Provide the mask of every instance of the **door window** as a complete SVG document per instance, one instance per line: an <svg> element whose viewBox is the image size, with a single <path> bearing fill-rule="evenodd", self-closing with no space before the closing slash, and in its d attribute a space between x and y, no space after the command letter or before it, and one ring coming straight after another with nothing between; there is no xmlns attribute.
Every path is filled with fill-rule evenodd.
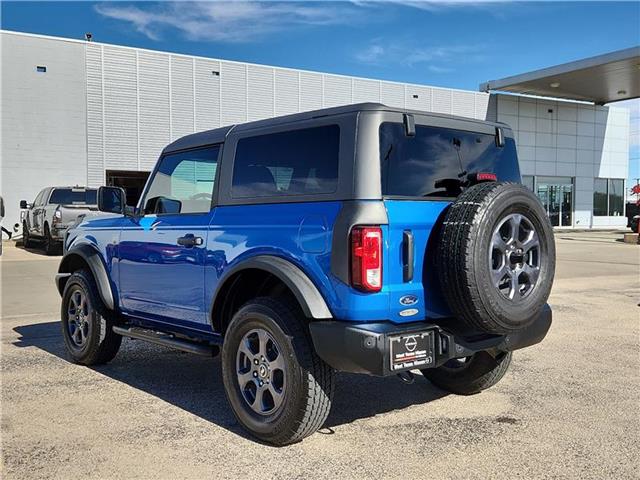
<svg viewBox="0 0 640 480"><path fill-rule="evenodd" d="M40 191L36 197L33 203L33 207L42 205L43 201L43 197L45 196L46 189L41 191Z"/></svg>
<svg viewBox="0 0 640 480"><path fill-rule="evenodd" d="M220 146L215 146L167 155L162 157L146 194L144 202L144 214L162 214L205 213L210 211L213 196Z"/></svg>

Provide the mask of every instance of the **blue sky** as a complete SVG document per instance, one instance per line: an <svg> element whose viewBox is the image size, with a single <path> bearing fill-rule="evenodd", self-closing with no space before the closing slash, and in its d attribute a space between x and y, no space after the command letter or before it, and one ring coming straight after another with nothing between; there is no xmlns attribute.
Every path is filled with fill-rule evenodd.
<svg viewBox="0 0 640 480"><path fill-rule="evenodd" d="M640 2L493 2L458 0L442 3L411 0L369 1L358 0L350 2L222 2L198 3L176 2L1 2L1 25L5 29L83 39L84 32L91 31L96 41L266 64L416 83L476 90L481 82L640 44ZM630 178L640 176L638 138L638 104L633 104L635 120Z"/></svg>

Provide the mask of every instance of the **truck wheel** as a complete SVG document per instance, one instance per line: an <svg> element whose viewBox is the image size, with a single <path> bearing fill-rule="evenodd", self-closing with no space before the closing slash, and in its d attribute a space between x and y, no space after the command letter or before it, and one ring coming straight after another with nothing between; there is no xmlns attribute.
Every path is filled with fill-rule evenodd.
<svg viewBox="0 0 640 480"><path fill-rule="evenodd" d="M51 233L48 224L44 224L44 250L47 255L53 255L56 253L56 249L57 245L53 238L51 237Z"/></svg>
<svg viewBox="0 0 640 480"><path fill-rule="evenodd" d="M103 364L113 359L120 348L122 337L113 332L112 327L115 323L115 316L103 304L99 295L93 276L85 270L79 270L72 274L66 282L62 298L61 317L62 334L67 351L72 360L76 363L87 365Z"/></svg>
<svg viewBox="0 0 640 480"><path fill-rule="evenodd" d="M436 263L443 294L452 312L467 334L476 333L507 334L527 327L537 318L549 297L555 270L555 247L552 227L538 198L522 184L492 182L478 184L465 190L446 212L440 233Z"/></svg>
<svg viewBox="0 0 640 480"><path fill-rule="evenodd" d="M236 418L245 429L260 440L279 446L294 443L310 435L322 426L329 414L334 386L334 371L316 355L301 311L294 302L262 297L245 304L234 316L227 330L222 351L222 371L226 394Z"/></svg>
<svg viewBox="0 0 640 480"><path fill-rule="evenodd" d="M479 393L484 390L491 387L500 381L505 374L511 362L512 352L500 352L495 356L488 352L478 352L472 356L461 359L454 359L450 360L438 368L420 370L425 378L441 389L460 395L470 395Z"/></svg>
<svg viewBox="0 0 640 480"><path fill-rule="evenodd" d="M26 222L23 222L22 228L23 230L22 234L23 238L23 246L26 248L30 248L32 245L32 241L30 237L29 231L27 227Z"/></svg>

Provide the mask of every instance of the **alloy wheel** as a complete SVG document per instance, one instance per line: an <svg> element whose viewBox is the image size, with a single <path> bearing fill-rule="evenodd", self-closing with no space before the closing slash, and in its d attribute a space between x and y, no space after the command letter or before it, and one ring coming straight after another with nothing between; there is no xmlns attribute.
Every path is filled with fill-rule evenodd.
<svg viewBox="0 0 640 480"><path fill-rule="evenodd" d="M528 296L535 287L541 270L541 256L539 236L531 221L523 214L514 213L507 216L502 220L495 229L492 238L489 251L489 262L493 285L504 297L512 301L516 301Z"/></svg>
<svg viewBox="0 0 640 480"><path fill-rule="evenodd" d="M238 383L243 398L253 411L261 415L268 415L273 413L281 406L284 399L286 383L285 378L285 361L282 351L272 335L262 328L255 328L244 335L239 345L236 357L236 371Z"/></svg>
<svg viewBox="0 0 640 480"><path fill-rule="evenodd" d="M89 332L89 327L90 307L84 292L78 289L73 292L69 300L68 311L68 329L69 335L74 345L79 348L83 347L87 340Z"/></svg>

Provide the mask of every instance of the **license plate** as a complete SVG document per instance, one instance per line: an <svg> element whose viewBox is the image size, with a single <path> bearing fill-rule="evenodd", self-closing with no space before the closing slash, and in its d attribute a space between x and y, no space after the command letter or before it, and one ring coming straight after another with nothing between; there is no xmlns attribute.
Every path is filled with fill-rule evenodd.
<svg viewBox="0 0 640 480"><path fill-rule="evenodd" d="M421 332L390 337L390 367L392 371L415 368L425 368L433 366L435 362L434 355L434 331Z"/></svg>

